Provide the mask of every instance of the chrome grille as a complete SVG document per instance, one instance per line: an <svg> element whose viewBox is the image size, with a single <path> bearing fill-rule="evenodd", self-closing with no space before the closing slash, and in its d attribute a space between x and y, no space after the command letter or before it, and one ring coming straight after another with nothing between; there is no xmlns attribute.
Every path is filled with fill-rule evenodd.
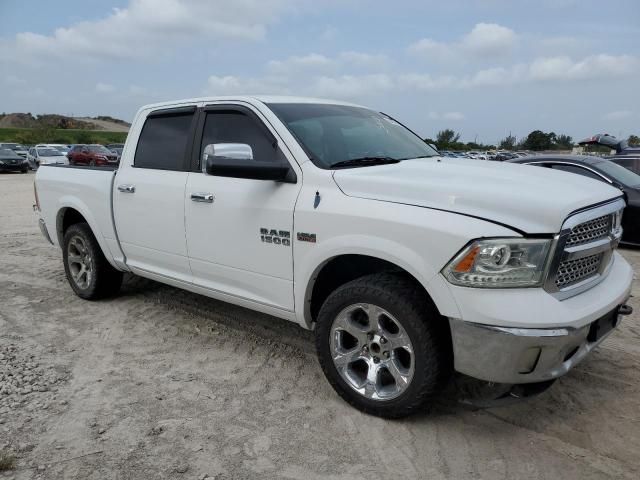
<svg viewBox="0 0 640 480"><path fill-rule="evenodd" d="M620 220L625 203L620 197L614 201L586 210L575 213L566 219L557 237L555 251L550 263L549 272L545 281L544 288L561 300L575 295L595 286L600 280L606 276L613 259L613 252L621 236Z"/></svg>
<svg viewBox="0 0 640 480"><path fill-rule="evenodd" d="M611 231L612 221L611 223L612 215L605 215L580 224L573 228L564 247L569 247L581 245L607 237Z"/></svg>
<svg viewBox="0 0 640 480"><path fill-rule="evenodd" d="M558 269L555 281L556 285L560 289L570 286L595 275L599 270L604 254L601 253L577 259L561 262Z"/></svg>

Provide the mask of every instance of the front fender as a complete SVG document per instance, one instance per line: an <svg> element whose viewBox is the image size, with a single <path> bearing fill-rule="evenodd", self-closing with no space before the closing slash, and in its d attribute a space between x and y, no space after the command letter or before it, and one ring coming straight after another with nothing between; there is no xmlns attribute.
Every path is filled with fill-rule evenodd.
<svg viewBox="0 0 640 480"><path fill-rule="evenodd" d="M312 328L312 317L310 309L310 300L314 285L320 271L330 260L343 255L357 255L373 257L393 264L410 274L423 286L440 311L446 311L448 315L454 316L459 312L450 291L447 287L445 281L439 274L438 268L429 264L423 255L401 243L385 238L374 236L353 234L334 237L315 245L295 264L295 273L294 292L297 323L306 328Z"/></svg>

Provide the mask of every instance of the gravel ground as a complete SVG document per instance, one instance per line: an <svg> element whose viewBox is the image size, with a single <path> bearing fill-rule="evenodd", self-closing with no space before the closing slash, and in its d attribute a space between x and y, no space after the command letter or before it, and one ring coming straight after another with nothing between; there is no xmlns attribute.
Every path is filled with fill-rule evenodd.
<svg viewBox="0 0 640 480"><path fill-rule="evenodd" d="M420 478L439 479L568 479L640 479L640 328L637 314L626 318L621 327L578 367L538 398L506 407L478 410L444 398L432 412L397 422L365 416L339 400L324 379L314 355L311 334L284 321L137 278L127 278L121 296L107 301L87 302L75 297L65 279L59 250L47 245L38 230L31 208L33 175L0 174L0 453L15 455L15 469L0 474L3 479L285 478L298 479ZM622 253L638 267L640 252L626 250ZM630 301L640 313L637 299Z"/></svg>

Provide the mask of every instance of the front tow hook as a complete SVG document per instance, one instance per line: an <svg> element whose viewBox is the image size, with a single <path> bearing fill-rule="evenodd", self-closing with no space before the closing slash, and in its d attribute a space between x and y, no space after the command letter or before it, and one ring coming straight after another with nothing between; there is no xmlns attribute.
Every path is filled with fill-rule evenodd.
<svg viewBox="0 0 640 480"><path fill-rule="evenodd" d="M618 315L627 316L633 313L633 309L630 305L624 304L618 308Z"/></svg>

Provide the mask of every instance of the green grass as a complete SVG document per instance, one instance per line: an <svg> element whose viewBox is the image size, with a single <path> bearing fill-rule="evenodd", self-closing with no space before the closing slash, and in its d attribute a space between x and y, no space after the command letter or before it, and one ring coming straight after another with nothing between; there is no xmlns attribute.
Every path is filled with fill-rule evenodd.
<svg viewBox="0 0 640 480"><path fill-rule="evenodd" d="M16 459L14 455L0 450L0 471L4 471L11 470L15 468Z"/></svg>
<svg viewBox="0 0 640 480"><path fill-rule="evenodd" d="M7 128L0 128L0 142L14 142L26 144L51 143L73 144L78 143L98 143L102 144L117 143L124 143L127 136L127 132L115 132L65 129L49 129L51 128L39 129Z"/></svg>

